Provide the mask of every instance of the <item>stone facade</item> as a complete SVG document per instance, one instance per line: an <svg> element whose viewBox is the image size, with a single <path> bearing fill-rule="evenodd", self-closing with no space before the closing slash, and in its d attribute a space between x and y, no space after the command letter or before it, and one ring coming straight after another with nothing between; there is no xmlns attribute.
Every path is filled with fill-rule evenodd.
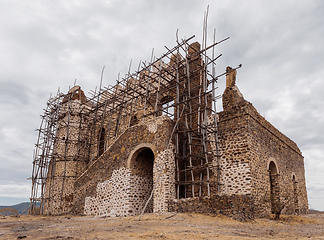
<svg viewBox="0 0 324 240"><path fill-rule="evenodd" d="M219 122L218 126L220 146L222 152L221 161L221 194L250 194L255 201L253 202L265 213L270 212L273 198L284 202L288 200L287 206L284 210L285 213L308 213L308 208L307 195L305 183L304 161L301 152L296 144L274 127L256 111L252 104L245 100L236 85L235 80L228 84L223 96L223 105L224 111L219 113Z"/></svg>
<svg viewBox="0 0 324 240"><path fill-rule="evenodd" d="M217 195L209 197L191 198L183 199L177 200L179 199L171 200L169 202L169 211L174 212L183 212L181 213L190 212L204 214L210 214L214 215L221 214L228 216L241 221L249 220L254 218L256 209L254 207L255 205L253 200L250 195L239 194L237 195Z"/></svg>
<svg viewBox="0 0 324 240"><path fill-rule="evenodd" d="M162 116L151 121L138 124L130 128L126 131L106 150L104 154L93 163L75 182L75 190L74 207L73 212L80 214L97 215L110 215L123 216L139 214L146 202L149 198L153 189L153 182L159 178L159 183L155 187L153 198L146 209L147 212L155 212L166 211L168 200L175 198L175 189L173 182L175 173L173 149L172 143L169 143L173 122L169 117Z"/></svg>
<svg viewBox="0 0 324 240"><path fill-rule="evenodd" d="M162 114L163 104L173 102L176 96L173 92L159 96L161 105L148 104L149 98L140 100L134 104L127 100L130 96L125 95L125 102L121 107L109 92L103 94L97 105L106 104L111 108L110 115L100 115L99 125L90 121L86 115L80 114L79 108L92 109L80 87L72 88L64 98L59 112L53 158L50 164L45 189L44 213L53 215L70 213L100 216L127 216L140 214L146 205L145 212L189 211L235 214L239 212L248 218L269 213L273 210L275 203L288 198L285 213L306 213L308 209L303 157L296 144L274 127L258 113L251 103L247 102L236 85L236 70L228 67L226 87L223 97L223 111L214 116L211 112L212 98L207 92L204 105L195 105L194 99L200 98L203 72L198 68L203 62L199 55L200 45L193 44L188 56L192 80L189 94L192 98L174 108L174 116L179 116L183 106L192 104L191 112L183 113L191 122L189 129L199 129L206 122L210 127L217 125L217 136L210 130L208 134L208 146L204 146L199 139L195 138L190 142L184 139L191 131L184 132L187 123L182 119L172 118ZM210 161L207 166L211 172L206 172L196 167L191 176L192 186L177 190L177 184L182 181L186 173L176 175L182 168L188 168L188 165L181 166L177 160L184 158L185 153L190 151L193 166L204 166L199 153L204 147L211 150L204 150ZM169 69L176 60L174 55L169 64L156 64L157 68L164 69L165 76L158 81L170 81L170 88L175 87L174 73ZM125 87L116 85L114 91L122 93L128 86L136 87L136 79L129 79ZM182 136L183 140L175 139L174 132L176 125L178 133L185 132ZM142 71L140 79L150 78L153 73ZM191 194L203 196L199 198L182 199ZM201 117L202 106L208 116L208 120ZM143 95L146 91L139 89L134 94ZM161 76L161 71L154 74ZM125 114L131 111L136 114ZM179 68L177 74L184 69Z"/></svg>

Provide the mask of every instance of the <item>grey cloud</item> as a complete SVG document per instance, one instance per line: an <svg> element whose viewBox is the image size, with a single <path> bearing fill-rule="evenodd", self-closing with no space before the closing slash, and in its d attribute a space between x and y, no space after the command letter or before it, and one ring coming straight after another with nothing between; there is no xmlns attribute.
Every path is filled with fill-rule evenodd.
<svg viewBox="0 0 324 240"><path fill-rule="evenodd" d="M5 105L9 104L10 105L23 107L20 105L27 105L29 102L28 93L28 89L23 86L24 85L19 84L13 80L9 81L1 81L0 84L0 95L1 105Z"/></svg>

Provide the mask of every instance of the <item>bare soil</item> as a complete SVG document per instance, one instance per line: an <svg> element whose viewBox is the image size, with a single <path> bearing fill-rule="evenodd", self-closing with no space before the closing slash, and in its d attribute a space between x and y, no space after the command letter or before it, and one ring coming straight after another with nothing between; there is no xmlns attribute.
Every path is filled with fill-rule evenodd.
<svg viewBox="0 0 324 240"><path fill-rule="evenodd" d="M268 218L244 222L237 221L221 215L215 216L211 216L196 214L176 214L172 213L164 214L145 214L139 222L137 217L112 218L112 217L105 218L82 216L21 216L20 218L12 217L0 217L0 239L119 239L187 239L185 240L194 239L324 239L324 213L317 213L300 216L281 216L281 220L277 221Z"/></svg>

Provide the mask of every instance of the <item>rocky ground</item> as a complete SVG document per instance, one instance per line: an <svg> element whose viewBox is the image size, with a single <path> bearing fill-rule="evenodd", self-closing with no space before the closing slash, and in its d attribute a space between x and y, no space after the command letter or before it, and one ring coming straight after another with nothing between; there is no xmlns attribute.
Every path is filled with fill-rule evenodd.
<svg viewBox="0 0 324 240"><path fill-rule="evenodd" d="M145 214L139 222L137 217L113 218L86 217L84 216L63 216L57 217L45 216L21 216L20 218L12 217L0 217L0 239L188 239L292 239L324 239L324 213L315 213L302 216L282 216L281 220L277 221L271 219L258 219L246 222L240 222L224 216L209 216L197 214L174 214L170 213L161 215L155 214Z"/></svg>

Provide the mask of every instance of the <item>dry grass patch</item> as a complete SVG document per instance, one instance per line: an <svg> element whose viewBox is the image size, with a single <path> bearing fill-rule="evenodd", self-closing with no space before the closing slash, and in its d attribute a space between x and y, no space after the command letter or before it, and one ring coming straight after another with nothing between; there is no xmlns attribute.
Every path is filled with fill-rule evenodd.
<svg viewBox="0 0 324 240"><path fill-rule="evenodd" d="M324 215L312 214L304 216L292 216L282 215L281 220L275 221L270 218L252 220L247 222L241 222L222 215L209 215L177 213L179 214L170 213L166 214L145 214L139 222L138 217L110 218L105 218L82 216L38 217L34 216L23 216L19 218L10 217L0 218L0 239L16 239L20 236L26 236L26 239L120 239L168 239L172 240L179 239L284 239L309 239L310 237L314 239L324 239Z"/></svg>

